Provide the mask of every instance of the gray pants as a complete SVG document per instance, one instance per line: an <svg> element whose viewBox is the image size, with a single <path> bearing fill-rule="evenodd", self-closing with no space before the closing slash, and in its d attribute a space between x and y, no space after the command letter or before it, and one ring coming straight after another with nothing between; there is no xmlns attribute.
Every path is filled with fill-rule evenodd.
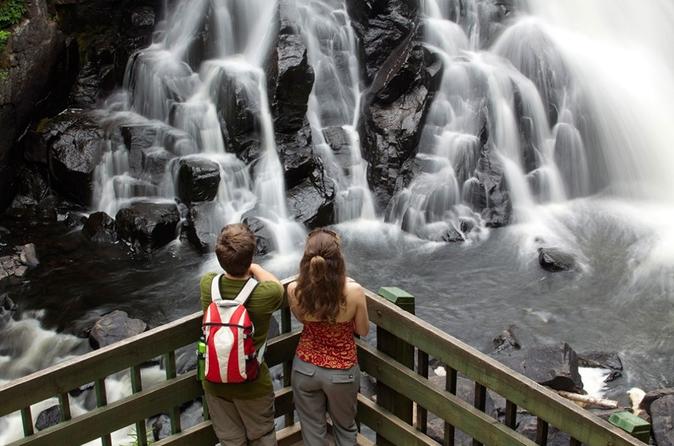
<svg viewBox="0 0 674 446"><path fill-rule="evenodd" d="M274 419L274 394L272 393L265 397L246 400L236 399L231 401L206 393L205 396L214 430L222 446L277 446Z"/></svg>
<svg viewBox="0 0 674 446"><path fill-rule="evenodd" d="M357 364L348 369L331 369L319 367L301 360L296 356L293 363L292 384L294 402L300 418L303 441L306 446L321 446L328 445L327 438L327 430L326 411L332 420L336 446L356 446L357 426L355 420L357 405L357 397L360 381L360 370Z"/></svg>

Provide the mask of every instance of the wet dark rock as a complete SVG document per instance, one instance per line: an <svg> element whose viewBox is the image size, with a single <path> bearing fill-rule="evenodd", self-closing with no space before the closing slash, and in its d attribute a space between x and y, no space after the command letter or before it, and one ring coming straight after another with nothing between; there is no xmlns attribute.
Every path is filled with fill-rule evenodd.
<svg viewBox="0 0 674 446"><path fill-rule="evenodd" d="M70 93L69 100L72 107L91 108L111 93L117 84L117 72L116 61L119 43L108 33L93 35L88 39L84 48L80 48L76 40L74 44L75 49L83 55L82 64Z"/></svg>
<svg viewBox="0 0 674 446"><path fill-rule="evenodd" d="M48 174L47 169L41 166L33 165L21 166L17 173L17 195L12 203L12 207L24 207L37 205L50 196L51 190L48 181Z"/></svg>
<svg viewBox="0 0 674 446"><path fill-rule="evenodd" d="M197 365L196 348L197 348L195 343L182 347L176 351L176 371L178 375L181 375L196 369Z"/></svg>
<svg viewBox="0 0 674 446"><path fill-rule="evenodd" d="M305 180L300 184L287 191L288 214L295 220L302 223L309 228L313 228L330 225L334 222L334 211L335 189L334 184L331 179L327 177L322 169L317 168L310 177Z"/></svg>
<svg viewBox="0 0 674 446"><path fill-rule="evenodd" d="M603 368L618 371L623 371L623 364L617 352L590 351L577 354L579 367Z"/></svg>
<svg viewBox="0 0 674 446"><path fill-rule="evenodd" d="M513 350L521 350L521 345L519 340L516 336L514 332L515 327L516 326L512 325L504 330L497 336L492 340L492 344L495 352L501 352Z"/></svg>
<svg viewBox="0 0 674 446"><path fill-rule="evenodd" d="M213 249L218 235L218 230L223 227L225 222L219 218L216 202L201 202L192 205L189 209L188 219L187 236L191 244L200 252L206 252Z"/></svg>
<svg viewBox="0 0 674 446"><path fill-rule="evenodd" d="M280 159L283 166L285 183L287 189L293 188L310 176L317 166L317 161L314 155L311 132L308 122L305 121L304 127L299 131L293 134L289 134L277 133L277 147Z"/></svg>
<svg viewBox="0 0 674 446"><path fill-rule="evenodd" d="M578 359L574 350L566 343L555 345L534 346L524 351L522 356L515 355L508 359L500 356L497 358L512 368L540 384L556 390L562 390L577 393L583 393L583 384L578 369Z"/></svg>
<svg viewBox="0 0 674 446"><path fill-rule="evenodd" d="M149 420L152 430L152 434L154 441L158 441L164 439L172 434L170 417L165 414L161 414Z"/></svg>
<svg viewBox="0 0 674 446"><path fill-rule="evenodd" d="M0 212L12 201L15 190L14 182L16 171L16 164L10 155L16 140L22 133L33 117L34 112L42 106L43 99L55 88L58 81L54 76L61 61L64 48L64 37L49 12L46 0L34 0L26 4L27 10L21 25L14 28L9 36L4 54L0 54L0 69L6 70L6 78L0 80L0 152Z"/></svg>
<svg viewBox="0 0 674 446"><path fill-rule="evenodd" d="M90 216L83 225L82 232L88 239L98 243L115 243L117 240L117 234L115 220L107 214L103 212L97 212L90 215Z"/></svg>
<svg viewBox="0 0 674 446"><path fill-rule="evenodd" d="M418 2L414 0L397 0L383 1L361 0L346 0L347 10L353 21L353 25L361 43L365 68L366 78L371 81L380 70L391 53L401 46L408 37L415 32L418 20Z"/></svg>
<svg viewBox="0 0 674 446"><path fill-rule="evenodd" d="M261 126L257 120L261 113L258 81L252 75L248 77L238 76L222 70L216 75L216 81L212 84L219 86L214 99L219 118L224 141L230 152L241 153L249 147L261 141L258 130Z"/></svg>
<svg viewBox="0 0 674 446"><path fill-rule="evenodd" d="M217 194L220 181L220 168L218 164L207 159L190 157L182 159L177 163L178 193L178 197L184 202L189 203L213 200Z"/></svg>
<svg viewBox="0 0 674 446"><path fill-rule="evenodd" d="M147 6L145 7L139 7L134 9L131 13L130 20L133 27L140 28L152 28L155 24L155 12L153 8Z"/></svg>
<svg viewBox="0 0 674 446"><path fill-rule="evenodd" d="M337 161L337 163L345 173L348 173L351 162L351 143L348 132L344 128L335 126L324 128L322 132L324 139L332 151Z"/></svg>
<svg viewBox="0 0 674 446"><path fill-rule="evenodd" d="M93 189L93 174L102 157L103 131L93 119L83 111L69 108L45 124L41 135L48 148L49 158L49 170L53 187L65 196L83 205L91 204Z"/></svg>
<svg viewBox="0 0 674 446"><path fill-rule="evenodd" d="M50 427L56 425L62 421L62 416L60 406L54 405L42 411L38 416L35 422L35 427L37 431L41 431Z"/></svg>
<svg viewBox="0 0 674 446"><path fill-rule="evenodd" d="M462 242L465 241L465 238L461 232L453 227L451 227L442 233L442 241L452 243Z"/></svg>
<svg viewBox="0 0 674 446"><path fill-rule="evenodd" d="M655 443L659 446L674 446L674 393L660 397L651 403L649 413L651 416L652 432Z"/></svg>
<svg viewBox="0 0 674 446"><path fill-rule="evenodd" d="M126 125L122 125L120 129L124 143L129 152L139 151L157 145L159 128L155 125L147 124L130 124Z"/></svg>
<svg viewBox="0 0 674 446"><path fill-rule="evenodd" d="M266 226L263 221L256 217L254 210L244 215L242 219L242 222L247 225L256 236L256 255L266 255L274 249L274 240L273 235Z"/></svg>
<svg viewBox="0 0 674 446"><path fill-rule="evenodd" d="M640 404L640 408L645 410L650 414L651 409L651 405L657 400L664 397L669 396L674 396L674 388L662 388L647 392L644 397Z"/></svg>
<svg viewBox="0 0 674 446"><path fill-rule="evenodd" d="M380 206L385 207L393 194L404 163L415 156L425 121L437 84L435 80L440 70L439 62L426 52L411 34L400 47L391 52L384 65L373 81L366 108L362 131L363 135L363 156L369 163L368 179Z"/></svg>
<svg viewBox="0 0 674 446"><path fill-rule="evenodd" d="M35 245L32 243L30 243L25 245L20 248L20 253L19 257L22 264L30 268L36 268L40 263L37 254Z"/></svg>
<svg viewBox="0 0 674 446"><path fill-rule="evenodd" d="M6 294L2 294L4 295L0 295L0 329L3 329L9 322L12 319L18 308L14 301ZM0 280L2 280L1 273L2 275L2 270L0 267Z"/></svg>
<svg viewBox="0 0 674 446"><path fill-rule="evenodd" d="M94 348L101 348L112 344L141 333L145 331L147 327L146 323L139 319L133 319L125 312L120 310L116 310L97 320L91 330L89 339Z"/></svg>
<svg viewBox="0 0 674 446"><path fill-rule="evenodd" d="M166 137L164 130L155 125L147 124L133 124L121 126L121 132L124 143L129 151L129 168L132 175L143 180L156 185L160 184L164 178L171 160L175 158L174 153L166 150L164 146L172 147L174 144L168 145L166 143L176 142L170 137Z"/></svg>
<svg viewBox="0 0 674 446"><path fill-rule="evenodd" d="M277 132L286 133L296 132L302 128L306 114L309 95L313 87L315 75L312 67L308 64L306 47L300 29L294 21L300 16L293 4L288 0L280 0L279 5L279 32L276 47L272 50L271 71L270 77L273 81L273 94L272 109L274 116L274 127Z"/></svg>
<svg viewBox="0 0 674 446"><path fill-rule="evenodd" d="M540 247L538 250L538 259L540 264L543 269L552 272L558 272L573 270L577 265L576 259L570 254L558 248L548 248Z"/></svg>
<svg viewBox="0 0 674 446"><path fill-rule="evenodd" d="M133 250L145 250L158 248L167 244L176 238L176 231L180 216L176 205L172 203L135 202L128 207L120 210L115 217L118 237L131 244Z"/></svg>

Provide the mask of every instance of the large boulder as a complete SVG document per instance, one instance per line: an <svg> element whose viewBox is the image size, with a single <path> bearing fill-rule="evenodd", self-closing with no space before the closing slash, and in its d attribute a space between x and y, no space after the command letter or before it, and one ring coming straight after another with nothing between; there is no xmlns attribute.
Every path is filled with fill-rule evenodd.
<svg viewBox="0 0 674 446"><path fill-rule="evenodd" d="M117 240L117 236L116 225L114 219L104 212L97 212L90 215L83 225L82 232L88 239L98 243L115 243Z"/></svg>
<svg viewBox="0 0 674 446"><path fill-rule="evenodd" d="M218 211L218 204L215 202L199 202L191 205L188 215L187 238L198 251L203 252L213 251L219 230L224 226L225 222L221 212Z"/></svg>
<svg viewBox="0 0 674 446"><path fill-rule="evenodd" d="M295 220L302 223L310 228L320 227L329 225L334 222L334 211L335 189L334 184L331 179L326 176L323 168L317 168L311 176L298 185L287 191L288 214Z"/></svg>
<svg viewBox="0 0 674 446"><path fill-rule="evenodd" d="M141 333L145 331L147 327L146 323L139 319L133 319L124 311L116 310L97 320L90 332L89 338L91 343L94 348L101 348L112 344Z"/></svg>
<svg viewBox="0 0 674 446"><path fill-rule="evenodd" d="M217 163L203 158L191 157L182 159L176 164L177 174L177 185L178 197L184 202L189 203L213 200L217 194L220 181L220 167Z"/></svg>
<svg viewBox="0 0 674 446"><path fill-rule="evenodd" d="M653 436L656 444L659 446L674 446L674 394L670 394L657 399L650 406L650 411Z"/></svg>
<svg viewBox="0 0 674 446"><path fill-rule="evenodd" d="M81 110L67 109L42 126L41 137L48 149L49 169L52 186L62 194L74 200L80 204L87 205L91 204L93 190L94 172L102 158L104 132L91 116Z"/></svg>
<svg viewBox="0 0 674 446"><path fill-rule="evenodd" d="M173 203L136 202L118 212L116 216L117 233L119 238L131 244L132 248L136 250L147 250L164 246L176 238L177 227L180 220L180 216L177 206Z"/></svg>
<svg viewBox="0 0 674 446"><path fill-rule="evenodd" d="M263 255L267 254L273 250L275 245L273 234L271 232L260 218L256 217L256 212L253 210L243 215L242 222L248 226L255 235L256 239L256 255Z"/></svg>
<svg viewBox="0 0 674 446"><path fill-rule="evenodd" d="M538 383L556 390L562 390L577 393L582 393L583 385L581 377L578 371L578 359L574 350L567 343L555 345L548 345L531 347L524 352L523 358L508 365Z"/></svg>
<svg viewBox="0 0 674 446"><path fill-rule="evenodd" d="M312 67L308 64L307 55L307 47L303 40L300 29L294 21L300 15L290 0L280 0L278 8L279 31L276 45L272 51L270 67L270 78L273 94L272 109L274 116L274 126L276 131L282 133L292 133L302 129L307 109L308 99L313 86L315 75Z"/></svg>

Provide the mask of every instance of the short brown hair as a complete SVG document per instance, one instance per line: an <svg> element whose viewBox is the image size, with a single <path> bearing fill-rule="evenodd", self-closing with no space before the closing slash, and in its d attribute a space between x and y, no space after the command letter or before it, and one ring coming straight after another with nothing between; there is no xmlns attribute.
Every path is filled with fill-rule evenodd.
<svg viewBox="0 0 674 446"><path fill-rule="evenodd" d="M254 234L247 225L239 223L225 226L218 237L215 248L215 253L222 268L229 274L235 276L244 276L249 270L256 248L256 239Z"/></svg>

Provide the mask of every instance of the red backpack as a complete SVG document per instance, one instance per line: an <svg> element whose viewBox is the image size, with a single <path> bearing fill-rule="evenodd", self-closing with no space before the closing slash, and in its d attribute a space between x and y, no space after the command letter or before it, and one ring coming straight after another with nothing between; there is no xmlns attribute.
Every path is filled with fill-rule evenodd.
<svg viewBox="0 0 674 446"><path fill-rule="evenodd" d="M265 345L261 347L260 352L256 352L253 340L254 326L244 305L258 284L254 277L248 280L235 299L229 300L222 299L219 288L222 273L213 279L211 289L212 302L204 313L202 329L206 344L205 355L205 380L215 383L240 383L257 379Z"/></svg>

